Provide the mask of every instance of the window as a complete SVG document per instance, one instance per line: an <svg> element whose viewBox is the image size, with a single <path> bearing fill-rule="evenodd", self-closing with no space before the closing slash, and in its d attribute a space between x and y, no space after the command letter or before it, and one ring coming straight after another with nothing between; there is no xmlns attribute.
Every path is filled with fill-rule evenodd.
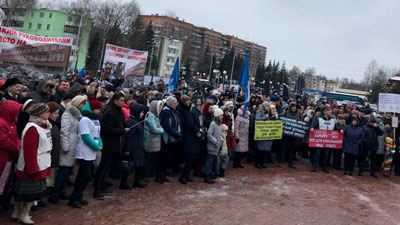
<svg viewBox="0 0 400 225"><path fill-rule="evenodd" d="M45 50L43 51L49 51L49 45L45 45Z"/></svg>
<svg viewBox="0 0 400 225"><path fill-rule="evenodd" d="M31 12L30 16L33 17L34 17L34 12Z"/></svg>
<svg viewBox="0 0 400 225"><path fill-rule="evenodd" d="M47 30L50 30L50 24L47 24Z"/></svg>
<svg viewBox="0 0 400 225"><path fill-rule="evenodd" d="M40 57L41 56L37 55L36 54L35 61L40 61Z"/></svg>
<svg viewBox="0 0 400 225"><path fill-rule="evenodd" d="M41 61L47 61L47 55L43 55Z"/></svg>
<svg viewBox="0 0 400 225"><path fill-rule="evenodd" d="M51 50L56 50L57 46L56 45L52 45Z"/></svg>
<svg viewBox="0 0 400 225"><path fill-rule="evenodd" d="M32 29L32 23L29 23L29 27L27 28Z"/></svg>
<svg viewBox="0 0 400 225"><path fill-rule="evenodd" d="M37 24L37 29L40 30L42 26L42 24Z"/></svg>
<svg viewBox="0 0 400 225"><path fill-rule="evenodd" d="M55 61L55 54L51 54L50 57L49 61Z"/></svg>
<svg viewBox="0 0 400 225"><path fill-rule="evenodd" d="M58 57L58 61L63 61L64 59L64 54L59 54Z"/></svg>
<svg viewBox="0 0 400 225"><path fill-rule="evenodd" d="M40 12L39 17L42 18L44 17L44 13L42 12Z"/></svg>
<svg viewBox="0 0 400 225"><path fill-rule="evenodd" d="M32 50L33 53L37 51L37 48L34 47Z"/></svg>
<svg viewBox="0 0 400 225"><path fill-rule="evenodd" d="M75 20L76 24L77 23L81 22L79 21L79 17L76 17Z"/></svg>
<svg viewBox="0 0 400 225"><path fill-rule="evenodd" d="M170 48L168 48L168 53L171 54L178 54L178 50Z"/></svg>
<svg viewBox="0 0 400 225"><path fill-rule="evenodd" d="M72 16L69 16L68 19L68 21L72 22Z"/></svg>
<svg viewBox="0 0 400 225"><path fill-rule="evenodd" d="M64 32L67 33L78 34L78 29L80 28L66 25L64 28Z"/></svg>
<svg viewBox="0 0 400 225"><path fill-rule="evenodd" d="M65 49L65 46L64 45L60 45L59 48L60 49Z"/></svg>
<svg viewBox="0 0 400 225"><path fill-rule="evenodd" d="M49 13L49 19L52 18L52 13Z"/></svg>
<svg viewBox="0 0 400 225"><path fill-rule="evenodd" d="M30 55L30 61L33 61L34 60L34 56L32 55Z"/></svg>
<svg viewBox="0 0 400 225"><path fill-rule="evenodd" d="M43 48L44 47L40 46L38 48L38 52L42 52Z"/></svg>

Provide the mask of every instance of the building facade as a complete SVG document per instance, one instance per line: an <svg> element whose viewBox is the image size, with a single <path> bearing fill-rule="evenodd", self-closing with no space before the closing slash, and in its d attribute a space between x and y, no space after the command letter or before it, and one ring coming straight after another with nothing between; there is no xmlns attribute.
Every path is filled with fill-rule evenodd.
<svg viewBox="0 0 400 225"><path fill-rule="evenodd" d="M91 19L84 18L79 15L72 14L55 10L39 9L18 9L10 10L6 8L2 8L5 13L5 18L2 24L11 28L25 33L49 37L68 37L73 38L73 45L67 57L68 61L67 69L72 70L76 68L81 69L85 67L86 57L89 45L89 37L91 26ZM79 43L76 42L79 38Z"/></svg>
<svg viewBox="0 0 400 225"><path fill-rule="evenodd" d="M145 24L145 25L152 24L156 35L167 37L181 41L183 44L183 48L182 57L184 61L189 61L191 66L196 69L198 68L201 59L207 48L209 48L210 56L216 56L217 63L227 54L229 53L230 49L234 48L236 56L240 55L244 57L247 50L248 54L249 70L251 76L254 76L257 66L265 64L267 48L251 42L245 41L234 36L229 35L225 35L221 33L205 27L199 27L176 18L165 16L161 16L157 15L142 15L141 17Z"/></svg>
<svg viewBox="0 0 400 225"><path fill-rule="evenodd" d="M157 49L158 52L157 57L158 61L158 65L157 67L158 69L156 75L160 76L161 77L169 77L172 73L176 60L179 56L180 60L182 58L183 46L183 42L179 41L180 40L173 39L166 37L161 37L157 36L155 39L155 45L154 49Z"/></svg>

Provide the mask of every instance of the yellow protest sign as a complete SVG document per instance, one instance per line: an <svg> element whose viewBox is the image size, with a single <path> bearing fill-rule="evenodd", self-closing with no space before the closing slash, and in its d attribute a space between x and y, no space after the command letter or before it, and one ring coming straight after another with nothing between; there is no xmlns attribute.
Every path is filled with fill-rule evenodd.
<svg viewBox="0 0 400 225"><path fill-rule="evenodd" d="M269 121L255 121L255 133L254 140L256 141L269 140L273 140L282 139L283 125L283 124L282 120L271 120Z"/></svg>

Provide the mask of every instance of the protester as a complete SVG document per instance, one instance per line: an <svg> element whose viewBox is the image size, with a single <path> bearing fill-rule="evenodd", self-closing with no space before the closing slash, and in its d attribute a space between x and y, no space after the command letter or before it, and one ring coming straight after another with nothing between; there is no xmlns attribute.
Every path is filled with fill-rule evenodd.
<svg viewBox="0 0 400 225"><path fill-rule="evenodd" d="M296 138L287 135L283 135L281 148L278 154L278 167L282 167L285 157L287 154L288 163L288 167L295 169L294 163L295 151L295 144ZM291 103L289 106L289 110L283 113L282 114L283 117L286 117L290 119L300 120L300 116L297 112L297 107L295 103Z"/></svg>
<svg viewBox="0 0 400 225"><path fill-rule="evenodd" d="M52 126L51 131L52 144L51 157L51 175L47 177L46 178L46 182L48 190L52 190L54 188L56 172L58 168L59 164L60 153L61 149L60 132L59 128L56 125L56 121L59 116L59 105L55 102L50 102L46 104L49 108L49 122L50 122Z"/></svg>
<svg viewBox="0 0 400 225"><path fill-rule="evenodd" d="M356 117L352 117L351 122L351 124L347 126L346 127L344 131L343 142L343 151L345 155L344 160L344 175L354 176L353 175L354 167L356 159L357 159L360 152L361 147L363 138L363 129L359 126L359 122L357 118Z"/></svg>
<svg viewBox="0 0 400 225"><path fill-rule="evenodd" d="M58 86L55 95L56 101L59 105L64 98L65 100L64 95L70 91L70 83L66 80L62 80Z"/></svg>
<svg viewBox="0 0 400 225"><path fill-rule="evenodd" d="M217 158L216 167L216 175L220 177L224 177L225 175L225 170L227 169L229 162L229 158L228 154L227 143L226 139L228 132L228 126L224 124L221 125L222 134L222 138L223 142L222 143L222 147L218 154Z"/></svg>
<svg viewBox="0 0 400 225"><path fill-rule="evenodd" d="M364 171L366 171L368 166L368 157L369 155L370 165L370 176L377 178L376 173L376 153L379 147L378 136L383 135L383 130L380 129L375 118L371 118L366 126L365 125L364 132L364 142L363 144L365 148L366 149L365 154L362 155L359 176L362 176Z"/></svg>
<svg viewBox="0 0 400 225"><path fill-rule="evenodd" d="M10 201L12 196L12 192L11 190L13 183L15 164L19 151L21 144L20 138L18 137L16 124L18 112L19 112L22 106L14 100L5 100L0 106L0 139L1 141L0 148L0 205L4 209L9 208Z"/></svg>
<svg viewBox="0 0 400 225"><path fill-rule="evenodd" d="M256 144L255 167L259 169L266 168L265 163L268 153L270 159L271 155L271 150L273 142L273 141L264 140L262 141L256 141ZM275 119L273 112L271 112L271 107L270 102L266 101L262 103L262 105L263 109L256 114L256 121L260 121L273 120Z"/></svg>
<svg viewBox="0 0 400 225"><path fill-rule="evenodd" d="M35 103L47 103L53 101L57 101L55 96L56 88L55 83L51 80L41 80L38 85L35 92L32 92L30 96Z"/></svg>
<svg viewBox="0 0 400 225"><path fill-rule="evenodd" d="M20 98L19 93L20 95L20 88L21 84L19 80L16 78L10 78L9 80L8 78L4 84L3 88L5 92L4 94L4 98L7 100L11 100L17 102L19 102Z"/></svg>
<svg viewBox="0 0 400 225"><path fill-rule="evenodd" d="M164 132L164 129L161 127L159 115L163 107L163 101L152 101L150 104L149 111L145 118L144 127L143 147L145 151L146 159L146 170L145 174L146 178L154 177L158 162L158 155L161 149L161 136Z"/></svg>
<svg viewBox="0 0 400 225"><path fill-rule="evenodd" d="M27 99L24 99L20 102L23 104L21 110L18 115L17 124L16 123L17 127L18 137L21 138L22 134L23 131L26 125L29 121L30 114L29 116L29 114L31 109L34 104L33 100L29 98L25 98Z"/></svg>
<svg viewBox="0 0 400 225"><path fill-rule="evenodd" d="M74 208L80 208L84 205L88 205L88 201L83 199L83 193L90 180L92 172L92 166L93 162L96 158L97 152L102 150L103 146L102 140L100 136L100 118L101 102L94 97L82 108L82 117L79 121L79 126L78 133L79 139L76 150L75 157L78 161L79 167L78 173L75 180L74 187L73 191L70 197L68 205Z"/></svg>
<svg viewBox="0 0 400 225"><path fill-rule="evenodd" d="M29 212L35 200L40 200L45 196L46 186L46 182L45 178L51 174L50 168L51 164L51 156L50 154L52 146L51 131L52 126L48 120L50 114L49 111L49 107L45 104L41 103L33 106L30 112L31 117L22 134L21 151L20 149L17 167L17 176L14 199L14 210L12 215L12 219L17 219L25 224L34 224L34 222L29 215Z"/></svg>
<svg viewBox="0 0 400 225"><path fill-rule="evenodd" d="M125 119L122 109L124 102L124 93L118 92L113 95L111 104L106 108L102 116L101 121L101 135L103 142L103 149L102 153L101 162L97 171L96 172L94 182L93 184L94 186L93 198L100 200L104 200L104 195L113 195L113 191L108 189L106 183L107 177L107 173L111 166L114 160L117 160L122 151L124 143L123 144L124 137L123 139L124 134L129 132L130 128L125 127L124 123Z"/></svg>
<svg viewBox="0 0 400 225"><path fill-rule="evenodd" d="M222 126L223 112L220 108L215 108L214 111L214 119L210 125L210 126L207 132L207 140L208 138L207 147L208 153L207 158L205 164L204 178L204 182L211 184L215 183L214 179L212 178L211 173L214 167L214 163L222 145L224 140L223 141L222 132Z"/></svg>
<svg viewBox="0 0 400 225"><path fill-rule="evenodd" d="M249 122L250 124L249 117L250 113L248 108L245 109L244 106L240 106L242 107L238 110L238 117L237 115L234 125L235 123L235 131L234 133L236 137L236 142L237 146L234 150L235 154L235 156L233 160L233 168L243 168L243 166L241 163L241 159L244 158L244 154L249 151L248 150L249 142L248 140L249 136Z"/></svg>

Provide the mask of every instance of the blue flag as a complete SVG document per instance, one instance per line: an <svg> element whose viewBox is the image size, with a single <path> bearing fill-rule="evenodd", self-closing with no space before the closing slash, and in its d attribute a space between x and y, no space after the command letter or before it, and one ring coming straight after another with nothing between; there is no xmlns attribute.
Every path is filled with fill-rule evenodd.
<svg viewBox="0 0 400 225"><path fill-rule="evenodd" d="M250 103L250 86L249 75L248 62L247 51L246 53L244 65L239 79L239 85L243 86L245 91L245 99L244 104L243 115L245 115L245 112Z"/></svg>
<svg viewBox="0 0 400 225"><path fill-rule="evenodd" d="M169 81L168 87L166 91L167 94L172 94L179 79L179 57L178 57L175 63L175 65Z"/></svg>

